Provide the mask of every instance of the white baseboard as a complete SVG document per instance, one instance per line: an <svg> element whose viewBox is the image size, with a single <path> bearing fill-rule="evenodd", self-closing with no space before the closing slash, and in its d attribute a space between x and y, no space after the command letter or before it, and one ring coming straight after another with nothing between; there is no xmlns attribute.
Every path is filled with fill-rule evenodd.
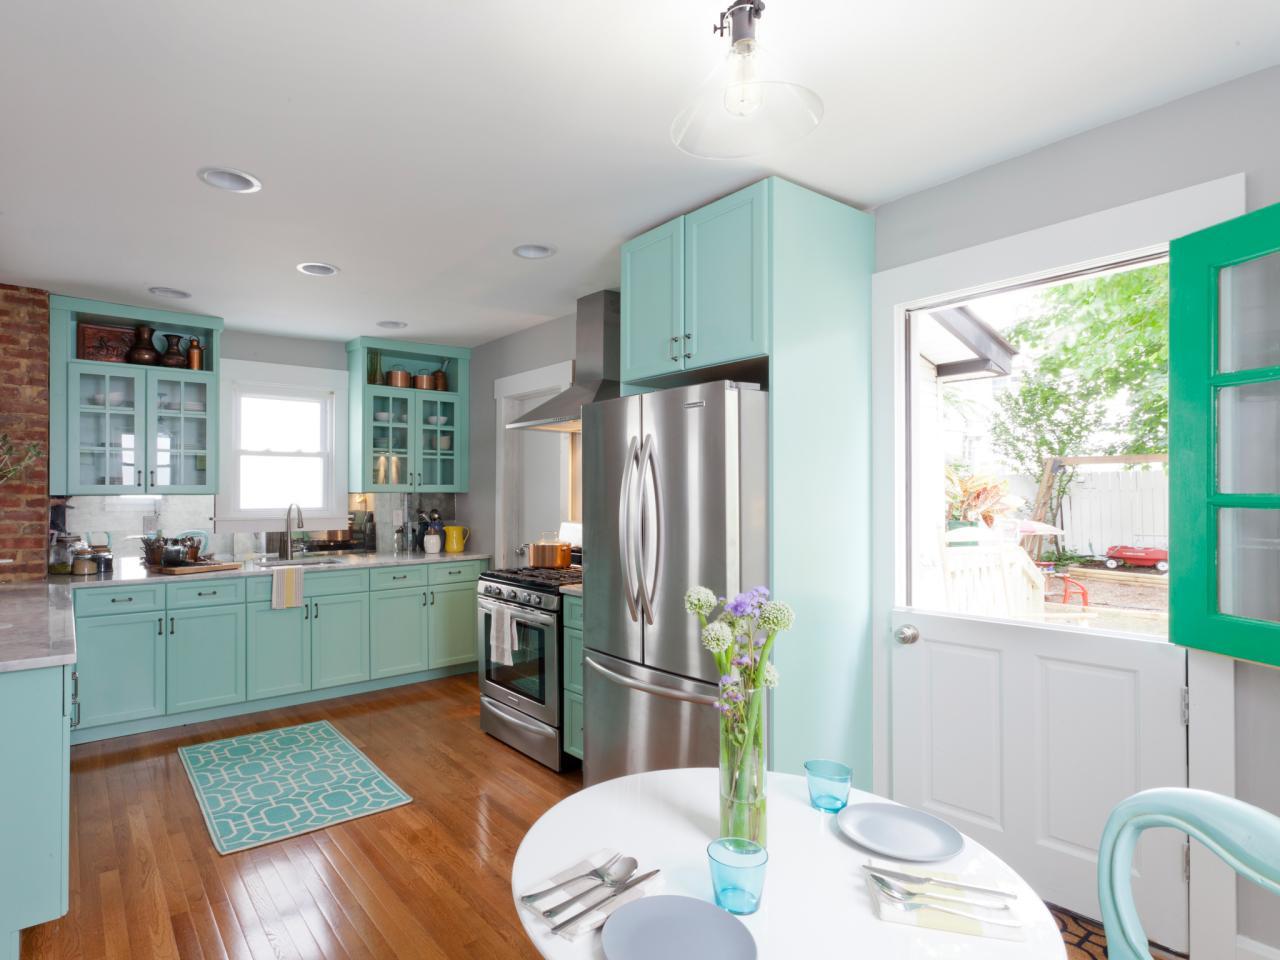
<svg viewBox="0 0 1280 960"><path fill-rule="evenodd" d="M1237 939L1236 960L1280 960L1280 950L1238 934Z"/></svg>

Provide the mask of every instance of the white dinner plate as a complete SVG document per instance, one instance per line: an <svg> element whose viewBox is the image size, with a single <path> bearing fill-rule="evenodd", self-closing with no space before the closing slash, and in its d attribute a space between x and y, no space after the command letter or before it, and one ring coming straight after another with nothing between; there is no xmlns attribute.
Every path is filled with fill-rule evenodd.
<svg viewBox="0 0 1280 960"><path fill-rule="evenodd" d="M624 905L610 915L603 927L602 946L607 960L754 960L757 954L754 938L740 920L706 901L683 896L661 895L640 898Z"/></svg>
<svg viewBox="0 0 1280 960"><path fill-rule="evenodd" d="M962 835L947 823L922 811L892 803L873 802L846 806L837 816L837 825L846 836L865 849L894 860L925 862L945 860L959 853L965 844Z"/></svg>

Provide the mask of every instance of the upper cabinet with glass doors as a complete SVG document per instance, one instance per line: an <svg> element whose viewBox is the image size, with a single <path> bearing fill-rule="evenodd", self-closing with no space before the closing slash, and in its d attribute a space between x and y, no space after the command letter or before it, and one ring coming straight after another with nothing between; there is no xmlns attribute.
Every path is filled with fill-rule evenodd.
<svg viewBox="0 0 1280 960"><path fill-rule="evenodd" d="M1280 666L1280 204L1181 238L1171 245L1170 426L1171 517L1170 635L1179 644Z"/></svg>
<svg viewBox="0 0 1280 960"><path fill-rule="evenodd" d="M61 494L217 493L218 391L219 340L223 322L216 318L56 296L50 298L50 493ZM165 336L174 337L186 364L197 362L196 368L130 362L122 351L136 342L140 325L151 328L157 357L164 352ZM194 338L200 346L197 357L188 352Z"/></svg>
<svg viewBox="0 0 1280 960"><path fill-rule="evenodd" d="M354 492L465 492L469 481L468 437L469 349L363 337L347 344L349 371L349 487ZM399 385L407 375L409 386Z"/></svg>

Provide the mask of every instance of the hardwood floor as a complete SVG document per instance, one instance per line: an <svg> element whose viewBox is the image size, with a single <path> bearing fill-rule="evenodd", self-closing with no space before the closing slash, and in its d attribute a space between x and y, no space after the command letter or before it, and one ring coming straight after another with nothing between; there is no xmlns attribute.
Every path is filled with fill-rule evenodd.
<svg viewBox="0 0 1280 960"><path fill-rule="evenodd" d="M521 838L540 813L581 786L580 774L555 774L479 731L475 677L465 675L364 695L75 747L72 752L70 913L23 935L22 960L189 958L535 958L510 899L510 867ZM326 718L415 799L409 805L238 854L222 857L214 850L176 749L182 745Z"/></svg>

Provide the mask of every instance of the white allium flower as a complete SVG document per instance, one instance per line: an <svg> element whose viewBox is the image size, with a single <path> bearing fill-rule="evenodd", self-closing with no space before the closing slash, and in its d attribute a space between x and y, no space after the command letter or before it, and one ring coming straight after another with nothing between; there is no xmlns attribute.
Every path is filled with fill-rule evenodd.
<svg viewBox="0 0 1280 960"><path fill-rule="evenodd" d="M777 686L779 678L778 672L775 666L771 661L764 664L761 677L761 681L764 687L768 688L772 688Z"/></svg>
<svg viewBox="0 0 1280 960"><path fill-rule="evenodd" d="M702 641L705 648L711 652L717 654L722 653L729 648L733 641L733 634L730 628L724 623L719 620L710 624L703 630Z"/></svg>
<svg viewBox="0 0 1280 960"><path fill-rule="evenodd" d="M687 611L691 614L709 615L717 604L717 599L714 593L706 587L696 586L689 589L685 596L685 604Z"/></svg>
<svg viewBox="0 0 1280 960"><path fill-rule="evenodd" d="M759 615L759 626L768 633L775 633L783 631L791 627L794 621L794 612L789 605L781 601L771 600L764 604Z"/></svg>

